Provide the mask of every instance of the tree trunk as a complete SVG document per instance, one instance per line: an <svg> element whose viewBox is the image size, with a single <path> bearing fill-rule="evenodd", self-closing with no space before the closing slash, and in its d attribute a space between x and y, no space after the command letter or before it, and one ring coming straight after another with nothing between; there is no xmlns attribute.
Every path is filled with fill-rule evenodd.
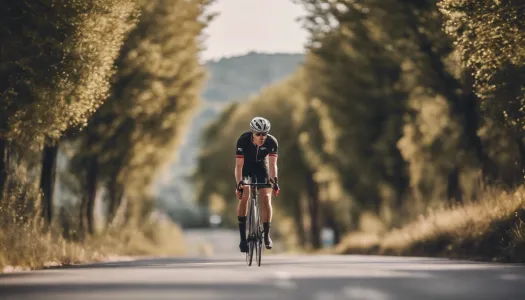
<svg viewBox="0 0 525 300"><path fill-rule="evenodd" d="M56 173L56 164L58 149L58 145L49 144L44 147L43 151L40 184L40 188L43 194L42 205L41 203L42 216L48 225L52 220L53 200L54 188Z"/></svg>
<svg viewBox="0 0 525 300"><path fill-rule="evenodd" d="M335 212L334 210L336 209L334 204L330 204L325 206L325 218L324 222L325 226L326 226L333 230L334 236L334 242L333 240L334 245L337 245L340 241L341 232L340 227L337 221Z"/></svg>
<svg viewBox="0 0 525 300"><path fill-rule="evenodd" d="M447 197L450 201L457 202L461 202L463 201L462 196L462 192L459 180L459 174L460 172L458 167L455 167L451 172L448 177L447 193Z"/></svg>
<svg viewBox="0 0 525 300"><path fill-rule="evenodd" d="M117 212L121 205L123 196L122 189L118 184L116 179L115 176L110 179L108 186L109 202L108 206L107 225L111 225L114 221Z"/></svg>
<svg viewBox="0 0 525 300"><path fill-rule="evenodd" d="M90 165L89 163L86 181L87 189L86 188L87 196L86 216L87 224L87 229L89 234L92 235L94 232L94 207L96 195L97 185L98 162L96 158L92 158Z"/></svg>
<svg viewBox="0 0 525 300"><path fill-rule="evenodd" d="M463 97L462 106L463 110L465 114L465 130L467 135L470 142L474 147L478 158L482 164L483 164L486 159L487 158L483 148L481 138L478 136L477 131L479 127L479 118L478 99L474 91L474 79L471 73L471 69L466 66L462 73L463 80L462 99Z"/></svg>
<svg viewBox="0 0 525 300"><path fill-rule="evenodd" d="M518 185L523 183L523 178L525 178L525 145L522 138L518 137L516 138L515 138L520 154L520 168L521 166L520 172L521 170L520 175L522 175L518 179L513 182L514 185Z"/></svg>
<svg viewBox="0 0 525 300"><path fill-rule="evenodd" d="M1 201L4 195L4 191L6 183L7 183L8 171L8 143L6 139L0 138L0 201Z"/></svg>
<svg viewBox="0 0 525 300"><path fill-rule="evenodd" d="M347 229L350 231L355 231L359 230L361 218L361 210L355 207L352 207L349 212L351 217L350 224L349 228Z"/></svg>
<svg viewBox="0 0 525 300"><path fill-rule="evenodd" d="M319 219L319 200L318 196L319 196L317 183L314 180L312 171L308 171L306 175L307 191L309 198L309 203L311 222L311 241L313 249L317 249L321 248L320 232Z"/></svg>
<svg viewBox="0 0 525 300"><path fill-rule="evenodd" d="M97 173L98 163L96 158L92 157L87 160L85 181L84 190L84 194L82 198L81 208L80 215L82 230L90 235L94 233L93 211L96 194Z"/></svg>

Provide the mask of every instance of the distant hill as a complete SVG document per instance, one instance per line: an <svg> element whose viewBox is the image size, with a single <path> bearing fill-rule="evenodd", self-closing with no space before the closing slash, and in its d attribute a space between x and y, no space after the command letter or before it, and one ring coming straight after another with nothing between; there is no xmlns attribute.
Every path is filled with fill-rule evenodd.
<svg viewBox="0 0 525 300"><path fill-rule="evenodd" d="M210 73L210 78L206 85L202 96L206 101L213 102L228 102L241 98L245 98L251 94L256 93L262 88L285 77L290 74L302 63L303 55L299 54L264 54L251 52L243 56L224 58L217 61L209 62L206 65Z"/></svg>
<svg viewBox="0 0 525 300"><path fill-rule="evenodd" d="M196 160L199 150L199 138L204 127L218 116L224 106L232 102L244 101L250 96L258 93L261 89L290 75L299 67L304 58L304 54L292 54L278 53L272 54L251 52L244 55L225 58L214 61L210 61L205 64L209 73L208 79L202 92L203 104L189 126L183 143L178 152L178 162L171 166L171 179L160 188L161 201L160 205L171 210L175 207L178 211L172 214L180 217L183 206L190 211L195 211L190 202L194 199L191 190L191 186L185 183L183 178L191 173L192 169L196 166Z"/></svg>

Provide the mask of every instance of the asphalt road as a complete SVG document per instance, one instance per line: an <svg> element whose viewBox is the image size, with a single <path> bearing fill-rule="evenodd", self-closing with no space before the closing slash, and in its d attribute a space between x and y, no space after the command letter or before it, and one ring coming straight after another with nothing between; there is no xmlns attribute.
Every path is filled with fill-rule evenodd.
<svg viewBox="0 0 525 300"><path fill-rule="evenodd" d="M341 256L321 255L317 256L277 255L263 256L263 265L248 267L242 253L211 257L145 259L134 261L94 264L56 269L0 275L0 299L74 299L78 300L95 299L147 299L188 299L313 299L317 300L350 299L388 300L393 299L525 299L525 267L521 266L443 260L439 259L365 256Z"/></svg>
<svg viewBox="0 0 525 300"><path fill-rule="evenodd" d="M188 257L142 259L133 261L104 263L8 274L0 274L0 299L73 299L83 300L124 299L128 300L141 299L151 300L160 299L228 299L302 299L323 300L346 299L372 300L413 299L525 299L525 266L483 263L426 258L382 257L378 256L292 255L277 254L263 255L263 265L248 267L245 262L245 255L238 252L238 233L233 230L215 230L198 229L186 231L186 241L189 250ZM277 250L281 248L277 242Z"/></svg>
<svg viewBox="0 0 525 300"><path fill-rule="evenodd" d="M240 240L239 232L235 230L216 228L218 229L193 229L185 230L185 238L189 256L205 256L228 255L239 251L239 238ZM274 246L273 252L281 252L285 250L283 246L279 241L275 241L273 246Z"/></svg>

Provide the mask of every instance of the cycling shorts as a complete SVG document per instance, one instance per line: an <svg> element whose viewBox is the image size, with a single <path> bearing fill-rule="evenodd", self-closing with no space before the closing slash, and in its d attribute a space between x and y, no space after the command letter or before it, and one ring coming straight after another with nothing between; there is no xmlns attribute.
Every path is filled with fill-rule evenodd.
<svg viewBox="0 0 525 300"><path fill-rule="evenodd" d="M257 181L257 183L270 183L269 176L268 165L265 163L254 163L250 164L245 164L243 165L242 174L243 180L248 183L253 183L255 180L255 178L252 179L251 176L255 176Z"/></svg>

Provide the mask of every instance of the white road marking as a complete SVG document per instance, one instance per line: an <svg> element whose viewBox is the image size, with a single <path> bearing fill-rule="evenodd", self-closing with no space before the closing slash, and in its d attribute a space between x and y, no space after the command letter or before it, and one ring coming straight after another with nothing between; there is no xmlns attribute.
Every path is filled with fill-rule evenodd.
<svg viewBox="0 0 525 300"><path fill-rule="evenodd" d="M274 285L281 288L286 289L295 289L297 288L297 284L291 280L293 276L288 272L278 271L273 273L275 277Z"/></svg>
<svg viewBox="0 0 525 300"><path fill-rule="evenodd" d="M347 286L343 288L343 293L348 299L357 300L388 300L391 298L386 293L379 291L375 289L371 289L355 286Z"/></svg>
<svg viewBox="0 0 525 300"><path fill-rule="evenodd" d="M500 279L512 281L521 280L525 280L525 276L518 275L514 274L503 274L499 276Z"/></svg>

